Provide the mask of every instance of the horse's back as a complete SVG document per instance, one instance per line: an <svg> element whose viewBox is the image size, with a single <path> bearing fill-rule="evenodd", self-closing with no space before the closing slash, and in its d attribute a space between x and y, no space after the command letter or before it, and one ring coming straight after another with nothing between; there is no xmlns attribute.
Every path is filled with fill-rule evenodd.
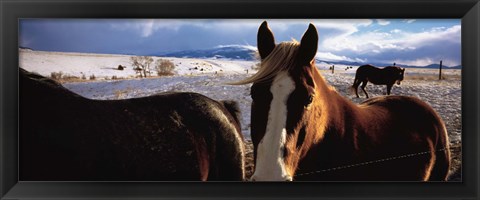
<svg viewBox="0 0 480 200"><path fill-rule="evenodd" d="M378 72L379 69L377 67L370 65L366 64L368 65L363 65L356 69L355 79L358 84L362 83L360 82L368 81L372 82L372 80L375 82Z"/></svg>
<svg viewBox="0 0 480 200"><path fill-rule="evenodd" d="M436 180L445 179L447 175L450 162L449 146L448 137L444 122L431 106L417 98L405 96L383 96L370 99L360 104L364 112L364 118L362 121L366 129L371 130L368 134L375 141L383 141L376 151L386 152L384 156L399 157L400 162L404 159L408 159L415 160L411 164L403 163L404 167L408 165L412 166L424 164L426 171L419 172L422 176L434 178ZM384 124L380 128L378 124ZM410 175L415 173L409 173Z"/></svg>
<svg viewBox="0 0 480 200"><path fill-rule="evenodd" d="M444 127L444 123L440 117L430 105L415 97L405 96L382 96L378 97L372 98L361 103L360 106L366 113L370 113L371 118L369 120L373 121L377 120L382 121L391 121L387 124L396 124L404 129L414 128L431 129L432 127L439 128L439 131L435 130L434 133L441 132L445 132Z"/></svg>
<svg viewBox="0 0 480 200"><path fill-rule="evenodd" d="M183 166L177 166L175 170L184 167L189 167L188 163L195 161L192 166L199 168L206 168L208 180L243 180L244 176L244 155L243 138L240 131L240 126L233 113L229 112L222 102L219 102L197 93L183 92L177 93L166 93L160 94L146 98L130 99L125 102L119 102L122 108L130 106L132 110L127 112L142 113L143 117L138 119L137 124L141 124L143 129L146 129L141 137L155 137L150 140L157 141L152 147L141 147L148 151L149 148L162 147L171 147L172 151L167 149L165 156L158 156L163 158L157 163L179 163ZM145 116L149 118L150 124L145 124L140 120L144 120Z"/></svg>
<svg viewBox="0 0 480 200"><path fill-rule="evenodd" d="M203 180L212 178L218 180L242 180L244 175L243 168L243 143L238 124L222 103L196 93L168 93L140 98L120 100L90 100L73 93L50 79L21 70L20 115L21 126L20 130L21 180ZM222 152L229 152L230 158L222 160Z"/></svg>
<svg viewBox="0 0 480 200"><path fill-rule="evenodd" d="M397 67L388 66L383 68L379 68L372 65L362 65L357 69L356 74L356 78L357 78L362 81L365 80L377 85L394 84L394 83L397 79L398 72L396 71Z"/></svg>
<svg viewBox="0 0 480 200"><path fill-rule="evenodd" d="M159 175L164 180L183 180L178 174L182 174L187 180L193 176L187 172L197 171L194 169L200 169L205 172L201 175L203 179L214 180L243 180L243 142L239 127L234 118L223 105L219 102L197 93L180 92L178 93L162 93L146 98L129 99L122 101L102 102L106 104L110 103L113 108L109 113L122 113L130 116L127 120L134 120L133 124L138 124L142 126L142 133L131 130L121 133L119 137L124 140L123 145L136 145L137 152L132 152L130 156L137 156L154 149L157 155L147 157L155 157L155 165L152 164L152 158L145 162L142 166L156 166L164 169L168 177ZM137 137L142 147L136 143L132 144L129 137L123 137L129 134L133 137ZM152 177L151 174L145 174L142 179ZM145 123L146 119L150 123ZM151 172L156 170L151 168ZM226 158L222 155L230 157Z"/></svg>
<svg viewBox="0 0 480 200"><path fill-rule="evenodd" d="M188 132L198 141L204 142L209 148L216 148L207 150L209 153L215 150L215 155L210 155L211 162L215 162L217 166L211 167L208 180L242 180L245 178L244 169L244 158L245 154L243 138L240 127L238 105L232 101L217 101L198 93L183 92L177 93L165 93L156 95L151 98L158 98L158 102L170 102L168 106L174 117L181 118L181 122L177 119L173 120L169 117L167 123L171 123L175 128L179 123L188 128ZM161 110L166 105L159 105L159 108L154 110Z"/></svg>
<svg viewBox="0 0 480 200"><path fill-rule="evenodd" d="M376 69L377 69L377 68L371 65L363 65L359 67L358 67L356 71L356 77L357 77L362 80L368 77L369 74Z"/></svg>

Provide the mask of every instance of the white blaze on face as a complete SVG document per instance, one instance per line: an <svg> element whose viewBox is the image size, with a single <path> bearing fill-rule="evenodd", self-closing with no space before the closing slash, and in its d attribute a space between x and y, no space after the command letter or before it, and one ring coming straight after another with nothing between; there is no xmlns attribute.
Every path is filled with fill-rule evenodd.
<svg viewBox="0 0 480 200"><path fill-rule="evenodd" d="M295 84L294 82L287 72L282 72L276 76L271 86L270 90L273 96L269 112L265 135L258 145L255 171L252 177L252 180L259 181L281 181L292 180L291 176L286 171L285 164L283 158L283 150L286 140L287 101L289 96L295 89Z"/></svg>

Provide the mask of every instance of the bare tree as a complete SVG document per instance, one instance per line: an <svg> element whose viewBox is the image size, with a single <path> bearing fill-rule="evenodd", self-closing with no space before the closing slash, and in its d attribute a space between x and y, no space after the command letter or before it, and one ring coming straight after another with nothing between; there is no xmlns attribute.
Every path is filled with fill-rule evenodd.
<svg viewBox="0 0 480 200"><path fill-rule="evenodd" d="M150 65L153 61L153 58L149 56L133 56L135 57L131 57L131 62L134 67L134 70L141 75L139 76L141 77L147 77L147 73L150 74Z"/></svg>

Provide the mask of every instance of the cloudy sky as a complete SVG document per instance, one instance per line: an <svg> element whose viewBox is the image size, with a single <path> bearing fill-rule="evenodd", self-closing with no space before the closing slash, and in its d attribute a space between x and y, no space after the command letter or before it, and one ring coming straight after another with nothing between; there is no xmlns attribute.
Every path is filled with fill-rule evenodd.
<svg viewBox="0 0 480 200"><path fill-rule="evenodd" d="M256 34L259 26L264 19L237 20L233 19L176 19L88 19L21 19L19 29L20 45L38 50L51 51L102 53L147 55L186 50L207 49L222 45L243 45L256 46ZM437 63L442 59L445 66L461 65L461 19L319 19L291 20L267 19L270 27L274 32L277 42L294 39L299 40L306 29L309 23L313 23L319 31L319 45L317 57L321 59L332 61L357 61L363 63L397 63L421 66Z"/></svg>

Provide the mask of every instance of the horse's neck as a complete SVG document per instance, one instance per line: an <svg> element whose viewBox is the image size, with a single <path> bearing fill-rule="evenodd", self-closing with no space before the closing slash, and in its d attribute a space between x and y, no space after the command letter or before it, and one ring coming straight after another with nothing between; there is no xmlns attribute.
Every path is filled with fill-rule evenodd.
<svg viewBox="0 0 480 200"><path fill-rule="evenodd" d="M317 116L322 116L322 122L324 128L317 133L323 137L325 132L333 127L339 130L332 131L336 134L340 134L341 138L344 133L343 128L346 124L345 117L354 118L359 108L354 104L338 93L334 88L327 84L326 80L323 77L318 70L314 70L316 71L314 74L316 82L317 89L317 93L321 95L319 96L320 102L316 104L321 108L316 109Z"/></svg>
<svg viewBox="0 0 480 200"><path fill-rule="evenodd" d="M314 78L317 92L320 96L320 98L322 102L321 104L329 105L326 107L332 109L328 109L329 111L341 109L341 107L347 106L351 106L349 101L339 94L333 87L329 85L318 69L314 69Z"/></svg>

